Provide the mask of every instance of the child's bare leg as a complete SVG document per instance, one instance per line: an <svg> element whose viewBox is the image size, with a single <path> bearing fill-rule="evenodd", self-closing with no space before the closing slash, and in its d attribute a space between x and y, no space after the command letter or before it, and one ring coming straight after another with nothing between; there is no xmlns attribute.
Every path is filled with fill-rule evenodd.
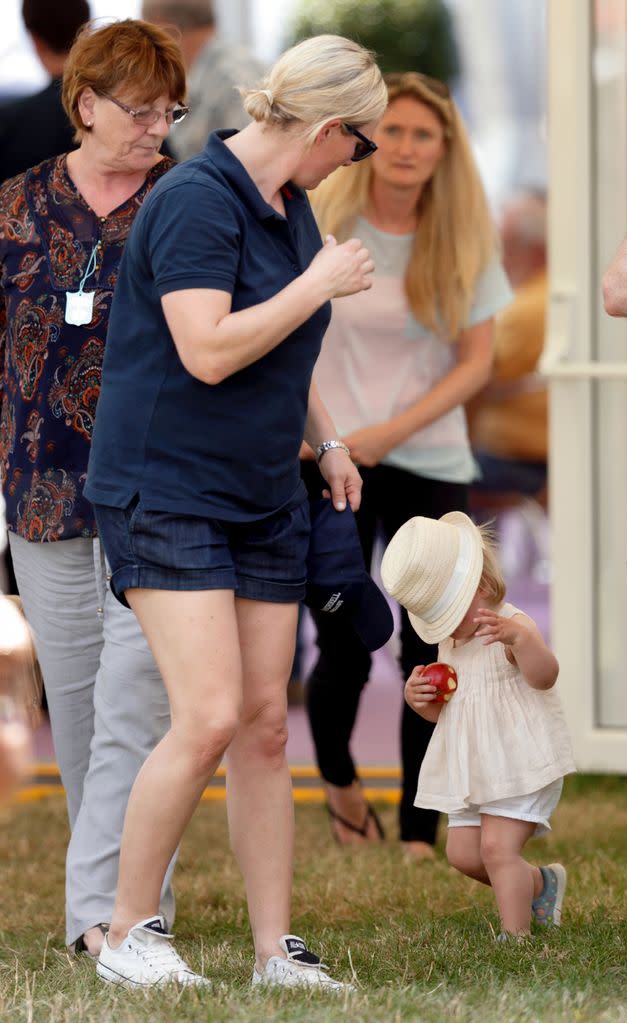
<svg viewBox="0 0 627 1023"><path fill-rule="evenodd" d="M456 826L449 827L447 839L446 853L449 864L465 875L487 885L491 883L481 857L481 828L477 826Z"/></svg>
<svg viewBox="0 0 627 1023"><path fill-rule="evenodd" d="M480 850L481 858L494 891L503 930L513 934L528 934L530 930L531 912L531 902L542 890L543 882L540 870L526 862L521 855L524 845L533 834L536 826L533 822L482 814Z"/></svg>

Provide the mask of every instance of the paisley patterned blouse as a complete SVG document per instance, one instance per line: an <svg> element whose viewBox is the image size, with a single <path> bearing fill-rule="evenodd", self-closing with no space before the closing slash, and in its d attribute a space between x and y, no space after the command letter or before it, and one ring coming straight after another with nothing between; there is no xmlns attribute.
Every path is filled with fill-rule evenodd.
<svg viewBox="0 0 627 1023"><path fill-rule="evenodd" d="M159 178L174 165L167 157L150 170L140 190L106 217L98 217L81 196L68 175L65 155L44 162L0 186L0 366L1 370L0 465L8 528L30 541L36 542L95 536L96 528L92 506L83 494L112 295L127 235L142 201ZM79 327L66 322L66 292L77 292L94 252L96 268L84 285L86 292L95 291L91 323Z"/></svg>

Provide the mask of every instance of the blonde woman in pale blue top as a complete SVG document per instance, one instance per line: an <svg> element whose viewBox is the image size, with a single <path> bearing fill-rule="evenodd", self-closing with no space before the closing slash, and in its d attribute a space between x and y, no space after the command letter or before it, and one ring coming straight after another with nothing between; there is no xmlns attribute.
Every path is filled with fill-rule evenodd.
<svg viewBox="0 0 627 1023"><path fill-rule="evenodd" d="M341 436L360 468L364 483L358 521L366 561L370 561L376 530L389 539L405 520L416 514L436 518L453 509L467 509L467 490L475 471L467 434L464 405L490 379L494 315L511 300L511 292L498 258L493 224L463 123L445 84L414 72L387 76L389 106L374 135L379 150L350 177L341 169L314 191L312 201L322 235L359 236L371 252L376 267L371 291L335 303L315 375ZM333 834L338 843L359 843L382 838L381 826L363 795L349 746L362 690L370 673L370 654L357 638L343 634L331 616L317 616L319 658L307 685L307 704L319 765L325 784ZM433 727L406 709L401 724L403 788L400 812L400 836L407 854L415 859L433 855L438 813L413 807L419 767ZM415 664L435 660L436 650L419 639L402 614L400 659L403 677L407 677ZM312 462L302 463L310 492L317 494L323 485Z"/></svg>

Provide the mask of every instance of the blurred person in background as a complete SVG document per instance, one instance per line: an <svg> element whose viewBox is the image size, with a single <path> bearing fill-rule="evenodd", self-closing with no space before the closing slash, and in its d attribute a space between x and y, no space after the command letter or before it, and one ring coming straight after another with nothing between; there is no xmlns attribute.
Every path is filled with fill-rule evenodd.
<svg viewBox="0 0 627 1023"><path fill-rule="evenodd" d="M376 54L378 65L384 73L402 67L407 71L417 71L446 82L452 91L460 73L460 63L451 10L446 0L423 0L419 3L408 3L404 0L344 0L340 3L330 3L326 0L296 0L290 7L283 31L290 45L312 36L329 32L341 36L352 36L358 27L359 43ZM304 703L303 655L305 648L302 612L296 656L288 694L289 703Z"/></svg>
<svg viewBox="0 0 627 1023"><path fill-rule="evenodd" d="M9 798L27 772L32 751L29 730L15 690L22 685L21 676L29 672L32 661L30 649L32 643L26 622L16 606L6 596L0 596L0 805Z"/></svg>
<svg viewBox="0 0 627 1023"><path fill-rule="evenodd" d="M474 398L471 408L471 440L482 476L473 486L478 491L512 492L535 496L546 484L548 415L546 382L536 371L544 344L547 297L546 201L543 194L525 193L514 197L504 208L501 227L504 266L515 292L513 302L496 318L494 360L491 382Z"/></svg>
<svg viewBox="0 0 627 1023"><path fill-rule="evenodd" d="M472 484L471 509L481 520L497 515L501 563L506 576L513 578L529 570L542 581L549 569L548 522L545 512L548 450L548 394L546 380L536 371L544 346L548 293L546 227L546 198L543 192L528 191L516 194L505 205L500 219L504 266L515 291L513 302L497 316L495 326L495 348L492 378L487 386L470 402L468 409L471 441L481 476Z"/></svg>
<svg viewBox="0 0 627 1023"><path fill-rule="evenodd" d="M408 517L419 515L437 519L449 511L467 509L468 489L475 470L466 429L464 404L487 383L491 369L495 313L509 301L511 293L497 254L496 234L463 123L446 84L416 72L386 75L390 103L373 136L379 150L351 176L342 169L313 192L312 203L321 231L342 240L355 232L372 253L376 268L371 291L336 303L314 378L363 477L362 503L357 517L366 563L370 564L377 529L389 540ZM307 708L319 767L324 780L334 836L341 845L382 838L381 826L365 800L349 746L363 688L368 681L372 657L360 639L339 628L332 615L314 614L319 654L306 688ZM414 807L418 772L434 726L403 706L401 738L403 774L399 834L407 855L416 859L433 856L438 813ZM438 650L419 639L402 610L400 664L405 679L416 665L436 661ZM321 482L315 464L304 462L303 471L311 495L319 496Z"/></svg>
<svg viewBox="0 0 627 1023"><path fill-rule="evenodd" d="M110 305L127 236L142 201L172 165L159 151L172 123L184 116L185 72L180 50L168 32L140 21L126 20L99 29L88 25L77 38L65 65L62 98L79 146L75 151L45 161L0 187L0 338L3 378L0 424L0 465L11 553L25 613L32 630L47 693L54 746L66 795L72 833L67 862L67 943L96 956L113 906L121 833L128 794L140 765L169 724L168 707L161 679L134 615L106 593L106 569L92 506L83 492L100 383ZM173 901L169 889L164 896L164 911L173 916Z"/></svg>
<svg viewBox="0 0 627 1023"><path fill-rule="evenodd" d="M511 195L520 179L520 167L524 166L528 180L547 181L546 135L547 0L517 0L505 3L501 0L448 0L460 53L461 74L456 84L456 96L465 117L480 171L483 175L491 204L497 209Z"/></svg>
<svg viewBox="0 0 627 1023"><path fill-rule="evenodd" d="M29 688L28 677L32 671L34 661L31 637L24 618L10 598L0 596L0 805L10 797L26 774L32 750L27 722L27 717L31 707L24 705L23 698ZM0 494L0 555L4 552L6 542L4 524L4 502Z"/></svg>
<svg viewBox="0 0 627 1023"><path fill-rule="evenodd" d="M188 99L190 111L185 121L171 133L169 144L176 159L185 160L200 153L204 148L210 133L219 129L242 129L250 120L244 109L238 86L249 86L261 77L265 70L259 61L245 48L220 39L218 33L212 0L142 0L142 17L146 20L163 26L174 25L181 32L181 46L188 73Z"/></svg>
<svg viewBox="0 0 627 1023"><path fill-rule="evenodd" d="M23 21L41 63L51 78L50 83L42 90L32 95L3 104L0 108L0 182L22 172L46 159L66 152L75 146L74 129L63 107L61 92L63 71L70 49L79 30L90 19L90 9L87 0L65 0L59 4L51 4L49 0L23 0L22 7Z"/></svg>

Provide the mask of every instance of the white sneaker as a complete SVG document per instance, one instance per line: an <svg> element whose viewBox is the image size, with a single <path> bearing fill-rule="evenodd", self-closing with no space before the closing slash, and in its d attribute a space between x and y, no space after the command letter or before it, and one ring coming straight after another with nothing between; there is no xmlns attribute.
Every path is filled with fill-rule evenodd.
<svg viewBox="0 0 627 1023"><path fill-rule="evenodd" d="M328 976L326 967L319 958L309 951L301 938L293 935L284 935L279 940L279 945L286 954L286 958L276 955L269 959L262 973L254 969L252 979L252 986L269 985L291 987L316 986L327 991L355 991L354 985L337 981Z"/></svg>
<svg viewBox="0 0 627 1023"><path fill-rule="evenodd" d="M117 949L111 949L106 934L96 968L97 975L106 982L133 987L143 987L168 984L211 986L209 980L193 972L175 950L170 941L173 935L166 932L165 920L161 915L141 921L129 930L128 934Z"/></svg>

